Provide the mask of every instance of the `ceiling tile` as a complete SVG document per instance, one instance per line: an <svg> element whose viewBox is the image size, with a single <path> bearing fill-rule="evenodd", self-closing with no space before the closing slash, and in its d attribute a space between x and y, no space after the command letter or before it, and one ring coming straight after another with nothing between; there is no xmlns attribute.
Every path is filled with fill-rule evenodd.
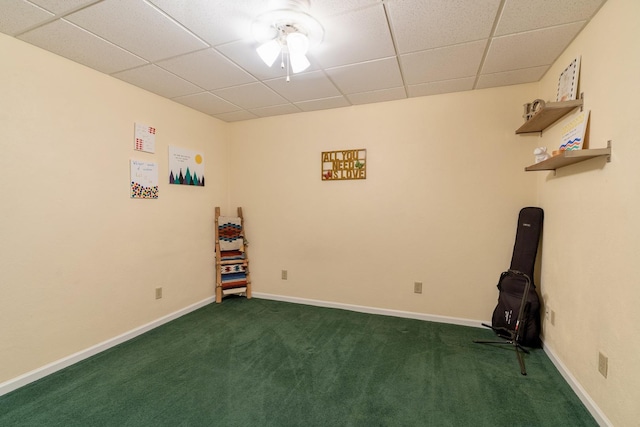
<svg viewBox="0 0 640 427"><path fill-rule="evenodd" d="M308 101L298 102L294 104L303 111L310 111L328 109L346 107L351 105L347 99L342 96L333 97Z"/></svg>
<svg viewBox="0 0 640 427"><path fill-rule="evenodd" d="M215 117L226 122L231 122L247 120L258 118L258 116L254 114L247 111L236 111L234 112L224 113L212 115Z"/></svg>
<svg viewBox="0 0 640 427"><path fill-rule="evenodd" d="M35 4L57 15L60 15L79 8L89 4L97 2L101 0L29 0L30 2Z"/></svg>
<svg viewBox="0 0 640 427"><path fill-rule="evenodd" d="M109 74L146 64L144 60L64 20L57 20L23 34L17 38L102 72Z"/></svg>
<svg viewBox="0 0 640 427"><path fill-rule="evenodd" d="M173 100L187 106L210 115L214 115L218 114L231 112L240 110L240 108L208 92L204 92L196 94L173 98Z"/></svg>
<svg viewBox="0 0 640 427"><path fill-rule="evenodd" d="M55 17L51 13L23 0L2 0L0 3L0 32L12 35L18 34L29 28Z"/></svg>
<svg viewBox="0 0 640 427"><path fill-rule="evenodd" d="M283 97L292 102L298 102L316 99L321 99L341 95L340 93L327 77L321 71L310 72L312 73L295 74L291 76L290 82L286 82L285 78L264 81L266 84Z"/></svg>
<svg viewBox="0 0 640 427"><path fill-rule="evenodd" d="M207 47L207 45L148 3L137 0L105 0L105 1L67 16L68 20L85 29L149 61L155 61L179 55Z"/></svg>
<svg viewBox="0 0 640 427"><path fill-rule="evenodd" d="M494 23L497 11L500 5L500 0L449 0L445 1L439 0L407 1L403 0L389 0L387 4L398 50L401 54L485 39L490 36Z"/></svg>
<svg viewBox="0 0 640 427"><path fill-rule="evenodd" d="M506 1L495 32L497 36L547 27L578 21L583 21L592 17L598 10L606 0L564 0L560 1L538 0L506 0Z"/></svg>
<svg viewBox="0 0 640 427"><path fill-rule="evenodd" d="M202 89L170 73L155 65L151 64L137 68L113 74L112 76L162 96L170 98L202 92Z"/></svg>
<svg viewBox="0 0 640 427"><path fill-rule="evenodd" d="M577 34L583 26L584 21L540 30L493 38L490 44L482 70L482 74L494 73L551 64L561 54L565 47Z"/></svg>
<svg viewBox="0 0 640 427"><path fill-rule="evenodd" d="M316 47L311 53L320 65L327 68L383 58L395 55L395 51L382 4L351 12L324 20L323 24L325 28L325 38L321 45Z"/></svg>
<svg viewBox="0 0 640 427"><path fill-rule="evenodd" d="M345 94L356 93L402 86L403 83L397 59L394 55L393 57L384 59L360 63L333 68L325 70L327 74L338 88Z"/></svg>
<svg viewBox="0 0 640 427"><path fill-rule="evenodd" d="M447 80L471 76L475 76L480 65L484 51L487 42L483 40L454 46L429 50L403 55L400 58L401 65L405 79L405 83L409 85L441 80Z"/></svg>
<svg viewBox="0 0 640 427"><path fill-rule="evenodd" d="M471 90L475 81L475 77L468 77L466 78L449 80L408 86L409 97L415 97L433 95L445 93L464 91Z"/></svg>
<svg viewBox="0 0 640 427"><path fill-rule="evenodd" d="M289 102L262 83L252 83L250 84L212 91L214 94L245 109L251 109L284 104Z"/></svg>
<svg viewBox="0 0 640 427"><path fill-rule="evenodd" d="M475 88L478 89L503 86L526 83L539 81L550 66L543 66L517 70L498 73L486 74L480 75L476 84Z"/></svg>
<svg viewBox="0 0 640 427"><path fill-rule="evenodd" d="M245 0L239 1L219 0L196 1L192 0L149 0L154 4L213 46L238 40L251 39L251 24L256 17L267 10L268 2L261 0Z"/></svg>
<svg viewBox="0 0 640 427"><path fill-rule="evenodd" d="M297 113L301 112L301 110L292 104L284 104L284 105L268 107L261 108L249 110L254 114L260 117L264 117Z"/></svg>
<svg viewBox="0 0 640 427"><path fill-rule="evenodd" d="M404 87L395 88L359 93L346 95L353 105L391 101L408 98L407 97Z"/></svg>
<svg viewBox="0 0 640 427"><path fill-rule="evenodd" d="M211 90L253 82L255 79L235 64L213 49L208 49L195 52L156 63L161 67L207 90Z"/></svg>
<svg viewBox="0 0 640 427"><path fill-rule="evenodd" d="M316 1L312 0L310 3L310 9L309 13L313 16L319 19L322 25L322 18L341 14L363 8L380 4L380 0L328 0Z"/></svg>

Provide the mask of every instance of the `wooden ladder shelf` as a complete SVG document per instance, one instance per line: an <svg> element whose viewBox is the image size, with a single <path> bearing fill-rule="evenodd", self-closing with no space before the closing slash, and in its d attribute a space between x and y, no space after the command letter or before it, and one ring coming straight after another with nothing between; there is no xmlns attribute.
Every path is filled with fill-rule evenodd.
<svg viewBox="0 0 640 427"><path fill-rule="evenodd" d="M216 303L220 303L225 295L234 294L245 294L247 298L251 298L251 282L249 268L249 259L247 251L247 244L244 226L244 219L241 206L237 208L237 217L225 217L220 215L220 207L215 207L215 248L216 278Z"/></svg>

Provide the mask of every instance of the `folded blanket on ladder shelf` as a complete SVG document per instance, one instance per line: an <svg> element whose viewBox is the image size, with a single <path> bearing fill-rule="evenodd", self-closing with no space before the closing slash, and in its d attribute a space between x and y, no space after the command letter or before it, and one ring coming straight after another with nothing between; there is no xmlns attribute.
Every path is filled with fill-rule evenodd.
<svg viewBox="0 0 640 427"><path fill-rule="evenodd" d="M240 251L221 251L220 257L220 261L242 260L246 258L244 253Z"/></svg>
<svg viewBox="0 0 640 427"><path fill-rule="evenodd" d="M220 216L218 219L218 233L221 251L237 251L244 252L244 238L242 234L242 220L238 217L226 217Z"/></svg>
<svg viewBox="0 0 640 427"><path fill-rule="evenodd" d="M224 264L220 266L221 280L221 286L223 290L234 288L243 287L247 287L247 266L243 263L238 264ZM221 261L245 260L245 254L239 251L221 251Z"/></svg>
<svg viewBox="0 0 640 427"><path fill-rule="evenodd" d="M226 274L241 273L245 273L246 271L246 266L242 264L233 264L231 265L222 265L221 268L221 274L225 275Z"/></svg>
<svg viewBox="0 0 640 427"><path fill-rule="evenodd" d="M224 289L245 286L247 285L247 281L246 272L240 272L236 273L232 273L222 274L221 279L221 287Z"/></svg>

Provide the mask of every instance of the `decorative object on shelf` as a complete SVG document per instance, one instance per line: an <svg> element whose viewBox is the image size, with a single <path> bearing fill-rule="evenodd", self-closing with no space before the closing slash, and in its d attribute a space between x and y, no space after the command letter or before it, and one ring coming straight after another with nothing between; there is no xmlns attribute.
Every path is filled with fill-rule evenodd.
<svg viewBox="0 0 640 427"><path fill-rule="evenodd" d="M539 112L545 107L545 101L541 99L537 99L530 103L524 104L524 111L523 118L527 121L529 120Z"/></svg>
<svg viewBox="0 0 640 427"><path fill-rule="evenodd" d="M573 60L561 74L559 78L557 96L556 101L568 101L577 99L579 73L581 57L579 56Z"/></svg>
<svg viewBox="0 0 640 427"><path fill-rule="evenodd" d="M546 160L552 156L547 152L547 148L545 147L538 147L534 150L535 162L536 163L538 163L542 161Z"/></svg>
<svg viewBox="0 0 640 427"><path fill-rule="evenodd" d="M324 30L321 24L308 13L310 5L309 0L271 0L269 4L270 10L257 18L253 23L252 30L255 39L261 44L257 49L257 53L267 66L271 67L279 56L280 60L280 67L286 70L286 81L290 82L290 72L295 74L305 70L311 65L306 56L308 50L316 46L322 41Z"/></svg>
<svg viewBox="0 0 640 427"><path fill-rule="evenodd" d="M336 151L322 152L321 161L321 176L323 181L336 180L343 180L366 179L366 149L354 149L352 150L340 150Z"/></svg>
<svg viewBox="0 0 640 427"><path fill-rule="evenodd" d="M579 150L583 148L588 148L588 135L587 131L590 112L589 110L580 113L567 124L563 128L563 136L562 134L559 150L564 151L568 151Z"/></svg>

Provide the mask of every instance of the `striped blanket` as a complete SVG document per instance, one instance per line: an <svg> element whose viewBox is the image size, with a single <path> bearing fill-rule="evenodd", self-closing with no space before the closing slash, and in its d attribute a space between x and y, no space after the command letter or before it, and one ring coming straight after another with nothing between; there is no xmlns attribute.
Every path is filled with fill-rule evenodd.
<svg viewBox="0 0 640 427"><path fill-rule="evenodd" d="M221 279L221 285L223 289L230 288L238 287L247 285L247 277L246 272L241 272L239 273L234 273L222 274Z"/></svg>
<svg viewBox="0 0 640 427"><path fill-rule="evenodd" d="M220 257L221 257L220 261L241 260L245 259L245 253L238 250L236 251L221 251Z"/></svg>

